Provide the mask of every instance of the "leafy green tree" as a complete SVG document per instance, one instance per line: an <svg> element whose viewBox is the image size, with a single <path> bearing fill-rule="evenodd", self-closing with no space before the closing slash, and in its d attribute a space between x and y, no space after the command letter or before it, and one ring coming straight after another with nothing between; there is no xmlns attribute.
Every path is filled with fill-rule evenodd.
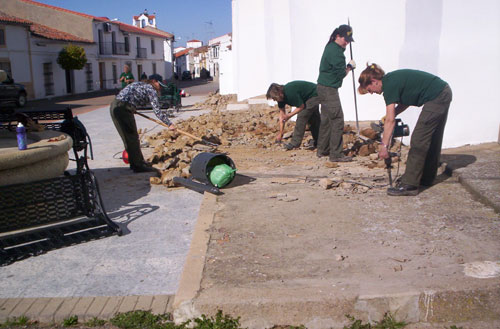
<svg viewBox="0 0 500 329"><path fill-rule="evenodd" d="M68 70L81 70L87 62L85 51L82 47L70 44L62 49L59 53L57 60L57 62L63 69Z"/></svg>

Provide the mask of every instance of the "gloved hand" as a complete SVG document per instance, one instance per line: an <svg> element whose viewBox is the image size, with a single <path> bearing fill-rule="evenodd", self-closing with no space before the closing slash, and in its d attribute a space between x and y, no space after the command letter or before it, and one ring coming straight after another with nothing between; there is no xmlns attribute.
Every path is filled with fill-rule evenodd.
<svg viewBox="0 0 500 329"><path fill-rule="evenodd" d="M356 68L356 64L354 60L350 60L348 64L347 63L347 67L351 69L352 70L354 70Z"/></svg>
<svg viewBox="0 0 500 329"><path fill-rule="evenodd" d="M382 124L386 124L385 123L386 116L384 115L380 120L381 123L382 121Z"/></svg>

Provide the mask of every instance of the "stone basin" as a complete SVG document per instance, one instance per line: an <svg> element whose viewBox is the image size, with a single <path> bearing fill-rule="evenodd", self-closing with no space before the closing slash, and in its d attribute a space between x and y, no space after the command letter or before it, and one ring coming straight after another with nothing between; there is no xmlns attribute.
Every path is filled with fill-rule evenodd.
<svg viewBox="0 0 500 329"><path fill-rule="evenodd" d="M62 175L69 162L69 157L68 152L71 148L73 143L71 137L58 131L47 130L40 132L27 132L28 146L27 150L19 150L17 146L17 138L15 132L7 131L0 131L0 186L30 182L52 178Z"/></svg>

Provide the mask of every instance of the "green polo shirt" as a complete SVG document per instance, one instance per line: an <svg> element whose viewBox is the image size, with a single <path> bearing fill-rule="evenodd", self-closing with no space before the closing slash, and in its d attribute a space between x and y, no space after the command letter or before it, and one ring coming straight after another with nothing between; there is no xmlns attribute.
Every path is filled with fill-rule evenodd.
<svg viewBox="0 0 500 329"><path fill-rule="evenodd" d="M132 73L130 72L126 73L124 72L120 75L120 79L121 77L125 77L126 80L133 79L135 79ZM125 88L128 84L127 82L123 81L120 83L122 84L122 88Z"/></svg>
<svg viewBox="0 0 500 329"><path fill-rule="evenodd" d="M304 81L293 81L284 85L284 92L285 100L282 102L278 102L279 108L283 108L287 105L298 107L302 106L306 101L315 96L318 96L317 91L316 84L310 82Z"/></svg>
<svg viewBox="0 0 500 329"><path fill-rule="evenodd" d="M343 80L346 75L346 61L344 53L345 52L345 48L340 47L337 43L333 42L329 42L325 47L320 64L319 75L317 83L325 86L336 88L340 88Z"/></svg>
<svg viewBox="0 0 500 329"><path fill-rule="evenodd" d="M386 74L382 79L382 89L384 98L386 105L399 103L400 104L411 106L421 106L425 103L434 99L438 96L447 84L447 83L438 77L423 71L407 69L401 69Z"/></svg>

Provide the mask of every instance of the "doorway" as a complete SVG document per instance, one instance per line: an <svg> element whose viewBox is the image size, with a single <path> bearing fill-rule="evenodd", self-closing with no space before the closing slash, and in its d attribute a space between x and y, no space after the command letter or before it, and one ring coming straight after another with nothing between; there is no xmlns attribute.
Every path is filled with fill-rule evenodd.
<svg viewBox="0 0 500 329"><path fill-rule="evenodd" d="M105 74L105 63L103 62L99 62L99 76L100 88L101 90L105 89L105 79L106 81Z"/></svg>
<svg viewBox="0 0 500 329"><path fill-rule="evenodd" d="M67 93L70 94L74 93L74 71L72 70L65 70L66 86Z"/></svg>

